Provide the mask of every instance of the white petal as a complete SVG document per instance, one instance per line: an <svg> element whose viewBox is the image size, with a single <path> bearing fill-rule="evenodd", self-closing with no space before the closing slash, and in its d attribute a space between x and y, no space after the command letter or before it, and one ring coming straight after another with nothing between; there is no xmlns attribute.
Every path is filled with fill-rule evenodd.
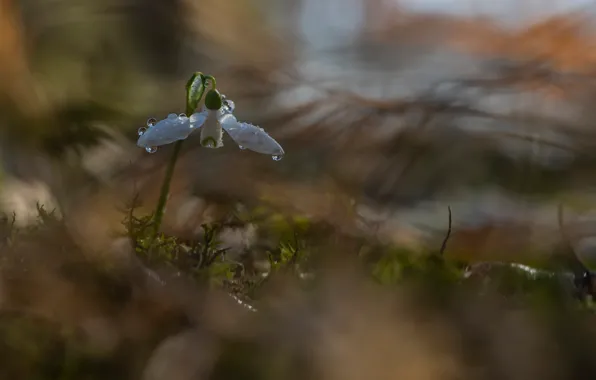
<svg viewBox="0 0 596 380"><path fill-rule="evenodd" d="M208 110L209 113L205 123L201 131L201 145L205 147L212 148L219 148L223 146L223 142L222 139L223 135L222 128L219 121L218 114L218 110Z"/></svg>
<svg viewBox="0 0 596 380"><path fill-rule="evenodd" d="M205 121L207 117L206 113L196 113L190 116L192 117L180 116L175 114L171 114L166 118L149 127L138 139L137 144L140 147L155 147L172 143L176 141L186 139L195 129L200 128Z"/></svg>
<svg viewBox="0 0 596 380"><path fill-rule="evenodd" d="M259 153L273 155L284 155L284 150L278 142L266 133L263 129L248 123L238 122L236 118L231 114L227 114L220 118L220 122L223 128L238 145L245 148Z"/></svg>
<svg viewBox="0 0 596 380"><path fill-rule="evenodd" d="M195 113L190 116L190 126L192 129L196 129L201 127L204 124L208 117L208 111L204 110L200 112Z"/></svg>

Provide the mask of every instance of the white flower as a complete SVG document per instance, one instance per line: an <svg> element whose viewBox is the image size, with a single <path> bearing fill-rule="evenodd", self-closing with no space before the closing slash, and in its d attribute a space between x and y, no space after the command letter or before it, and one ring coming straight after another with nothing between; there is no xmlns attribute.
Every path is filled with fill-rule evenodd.
<svg viewBox="0 0 596 380"><path fill-rule="evenodd" d="M200 140L202 146L209 148L219 148L223 146L223 136L222 127L219 121L219 110L209 110L204 108L203 112L207 112L208 114L206 121L201 131Z"/></svg>
<svg viewBox="0 0 596 380"><path fill-rule="evenodd" d="M208 116L207 112L205 111L199 113L195 113L189 117L183 114L179 115L169 113L168 117L156 123L152 118L147 122L148 128L143 128L139 130L139 137L137 145L150 151L155 149L156 147L172 143L176 141L185 139L195 130L203 125Z"/></svg>
<svg viewBox="0 0 596 380"><path fill-rule="evenodd" d="M201 112L195 113L189 117L183 114L179 115L171 114L166 118L156 123L152 118L147 122L148 128L139 129L139 137L137 145L144 148L151 153L156 151L156 147L188 138L191 133L202 127L200 137L201 145L210 148L219 148L223 146L223 130L238 144L241 149L248 149L259 153L271 155L274 160L280 160L285 153L281 145L261 128L251 124L238 121L232 113L234 109L234 103L223 96L221 109L209 109L203 105Z"/></svg>

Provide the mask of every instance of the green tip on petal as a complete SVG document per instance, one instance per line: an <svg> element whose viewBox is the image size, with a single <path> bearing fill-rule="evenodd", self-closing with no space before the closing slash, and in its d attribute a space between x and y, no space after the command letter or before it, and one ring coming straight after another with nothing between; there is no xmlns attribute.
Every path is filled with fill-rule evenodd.
<svg viewBox="0 0 596 380"><path fill-rule="evenodd" d="M208 91L205 97L205 107L210 110L219 110L222 106L222 101L220 93L217 90L213 89Z"/></svg>
<svg viewBox="0 0 596 380"><path fill-rule="evenodd" d="M201 141L201 145L204 147L209 147L213 148L218 146L217 141L212 137L206 137Z"/></svg>

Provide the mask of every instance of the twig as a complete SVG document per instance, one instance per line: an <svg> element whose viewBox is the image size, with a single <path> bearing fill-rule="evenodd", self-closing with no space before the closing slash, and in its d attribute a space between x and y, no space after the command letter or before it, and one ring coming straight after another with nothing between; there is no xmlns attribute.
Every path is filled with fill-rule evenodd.
<svg viewBox="0 0 596 380"><path fill-rule="evenodd" d="M134 210L138 207L139 203L140 193L137 191L136 180L133 184L133 196L131 202L129 206L128 215L128 233L129 237L133 242L136 246L136 234L134 230Z"/></svg>
<svg viewBox="0 0 596 380"><path fill-rule="evenodd" d="M224 255L230 250L230 247L226 247L228 248L223 248L215 251L204 263L204 268L206 268L212 265L219 256Z"/></svg>
<svg viewBox="0 0 596 380"><path fill-rule="evenodd" d="M441 250L440 248L439 254L441 257L443 256L447 246L447 243L450 237L452 229L452 214L450 206L448 206L448 228L447 233L442 243Z"/></svg>
<svg viewBox="0 0 596 380"><path fill-rule="evenodd" d="M583 264L577 255L573 247L569 232L565 225L563 212L564 214L563 204L560 203L558 206L558 225L566 250L569 255L569 257L572 261L572 263L575 267L574 272L580 271L585 272L589 271L587 267Z"/></svg>
<svg viewBox="0 0 596 380"><path fill-rule="evenodd" d="M577 295L580 300L585 300L587 295L594 296L593 289L593 274L585 264L580 260L571 243L568 231L565 227L563 217L563 206L560 202L558 206L558 221L559 227L565 247L565 252L568 256L569 264L571 265L571 269L574 275L574 284L576 287Z"/></svg>

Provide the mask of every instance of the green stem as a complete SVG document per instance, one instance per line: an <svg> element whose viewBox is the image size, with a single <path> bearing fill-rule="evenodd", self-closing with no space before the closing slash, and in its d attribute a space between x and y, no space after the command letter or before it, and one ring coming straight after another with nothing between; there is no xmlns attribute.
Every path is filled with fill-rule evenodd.
<svg viewBox="0 0 596 380"><path fill-rule="evenodd" d="M212 89L216 89L216 81L214 77L210 75L204 75L204 84L206 84L208 79L209 81L210 79L211 83Z"/></svg>
<svg viewBox="0 0 596 380"><path fill-rule="evenodd" d="M173 152L167 167L165 175L160 192L160 194L155 213L154 218L154 231L153 238L157 237L159 232L165 211L165 207L168 199L170 188L171 181L173 177L175 166L180 153L183 140L178 140L174 145Z"/></svg>
<svg viewBox="0 0 596 380"><path fill-rule="evenodd" d="M160 230L165 210L166 205L169 195L171 182L176 164L181 150L182 145L184 140L178 140L174 145L172 155L168 164L160 192L159 198L154 216L153 241L157 236ZM195 110L196 105L191 105L187 100L186 110L186 114L189 118ZM205 92L204 78L203 80L203 85L199 91L197 105ZM187 95L187 99L189 99L188 94Z"/></svg>

